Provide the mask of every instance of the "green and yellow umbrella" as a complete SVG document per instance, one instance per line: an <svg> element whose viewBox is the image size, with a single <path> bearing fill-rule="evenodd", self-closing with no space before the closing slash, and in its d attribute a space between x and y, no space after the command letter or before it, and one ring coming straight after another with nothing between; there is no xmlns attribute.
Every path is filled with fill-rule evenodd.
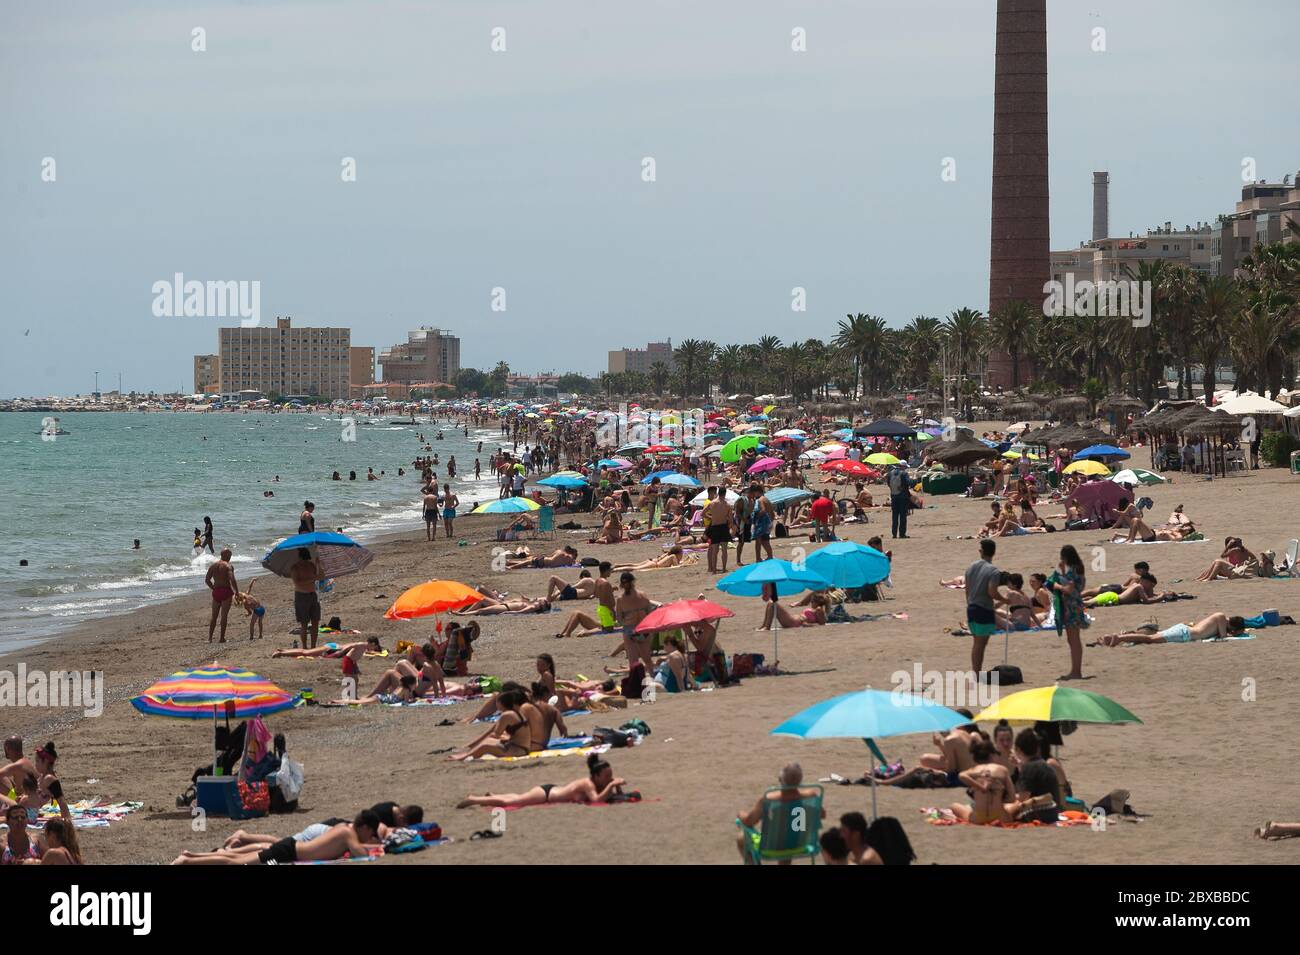
<svg viewBox="0 0 1300 955"><path fill-rule="evenodd" d="M1139 718L1113 700L1099 694L1084 690L1055 685L1014 693L1001 699L975 716L975 722L992 722L1004 719L1009 722L1066 721L1107 724L1142 723Z"/></svg>
<svg viewBox="0 0 1300 955"><path fill-rule="evenodd" d="M755 448L761 443L758 435L742 435L729 440L723 447L719 454L720 460L725 463L734 463L738 461L743 451Z"/></svg>
<svg viewBox="0 0 1300 955"><path fill-rule="evenodd" d="M893 455L886 452L876 452L868 455L864 460L867 464L889 466L901 463L900 459Z"/></svg>

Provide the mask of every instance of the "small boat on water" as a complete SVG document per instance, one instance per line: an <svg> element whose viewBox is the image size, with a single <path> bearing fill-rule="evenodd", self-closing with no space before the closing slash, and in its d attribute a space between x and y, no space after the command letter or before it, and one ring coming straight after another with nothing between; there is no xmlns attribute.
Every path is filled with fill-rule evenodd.
<svg viewBox="0 0 1300 955"><path fill-rule="evenodd" d="M65 436L71 433L62 428L58 417L49 417L42 420L42 429L34 433L42 437Z"/></svg>

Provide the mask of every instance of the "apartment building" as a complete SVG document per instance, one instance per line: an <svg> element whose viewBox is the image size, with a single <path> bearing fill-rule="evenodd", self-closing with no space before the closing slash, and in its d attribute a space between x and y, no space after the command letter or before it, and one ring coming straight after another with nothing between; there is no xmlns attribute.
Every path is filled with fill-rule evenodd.
<svg viewBox="0 0 1300 955"><path fill-rule="evenodd" d="M330 400L349 397L351 366L351 331L347 328L292 327L290 318L277 318L274 327L235 327L219 329L220 392L225 393L255 391L262 394L318 396Z"/></svg>

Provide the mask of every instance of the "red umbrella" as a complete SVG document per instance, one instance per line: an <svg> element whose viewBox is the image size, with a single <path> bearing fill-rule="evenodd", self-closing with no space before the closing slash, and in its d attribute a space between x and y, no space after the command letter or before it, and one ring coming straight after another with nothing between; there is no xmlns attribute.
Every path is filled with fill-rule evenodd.
<svg viewBox="0 0 1300 955"><path fill-rule="evenodd" d="M635 630L639 633L650 633L664 630L677 629L690 624L706 621L713 621L736 616L733 612L724 607L706 599L685 599L661 606L645 617Z"/></svg>
<svg viewBox="0 0 1300 955"><path fill-rule="evenodd" d="M859 462L845 459L826 463L821 466L823 470L835 471L852 476L871 477L878 474L867 466Z"/></svg>
<svg viewBox="0 0 1300 955"><path fill-rule="evenodd" d="M671 446L658 444L648 447L646 450L651 453L656 453L669 452L675 449Z"/></svg>

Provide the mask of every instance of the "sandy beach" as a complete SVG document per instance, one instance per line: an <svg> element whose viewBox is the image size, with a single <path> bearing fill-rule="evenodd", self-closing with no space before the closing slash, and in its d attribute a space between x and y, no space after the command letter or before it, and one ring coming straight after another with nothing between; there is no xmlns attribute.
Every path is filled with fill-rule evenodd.
<svg viewBox="0 0 1300 955"><path fill-rule="evenodd" d="M653 731L643 746L609 753L615 772L644 794L645 803L591 808L563 805L510 812L504 839L469 841L491 822L488 810L452 808L466 793L520 791L542 782L562 783L585 774L578 756L519 764L447 762L445 752L476 737L479 727L435 725L473 708L304 707L266 719L307 771L300 813L239 823L211 818L206 832L192 832L190 814L174 805L195 767L210 760L211 724L141 716L126 700L166 673L213 660L246 666L289 688L311 686L319 700L336 694L340 674L338 661L271 659L273 648L291 646L291 592L287 581L267 577L256 589L268 608L266 639L249 644L242 612L232 611L228 646L206 643L207 594L198 594L125 616L107 618L2 660L0 668L103 670L107 691L103 716L85 720L78 711L10 709L3 732L24 734L29 752L48 738L57 742L64 788L73 800L95 795L144 801L146 810L81 837L88 863L166 863L184 849L212 849L239 825L279 835L389 799L419 803L455 842L377 864L572 863L738 863L733 819L772 783L783 764L797 759L810 782L833 773L857 777L868 767L865 747L852 741L804 741L768 736L772 726L815 701L868 686L888 690L894 671L968 669L969 639L944 632L964 621L964 596L937 583L964 570L977 555L977 541L947 539L972 534L986 516L988 502L936 496L912 516L909 540L889 541L886 508L841 535L857 542L881 533L894 554L893 586L883 603L849 605L852 612L907 612L908 619L839 624L780 633L781 676L747 679L738 688L660 697L656 703L573 719L579 729L643 718ZM1257 631L1256 640L1085 650L1083 687L1110 696L1143 719L1138 727L1081 726L1060 753L1076 794L1089 801L1122 786L1144 821L1114 823L1104 833L1081 828L1009 831L927 825L918 810L963 798L961 790L879 790L880 812L900 818L922 863L1283 863L1297 861L1296 843L1264 844L1250 837L1255 824L1300 817L1289 776L1300 745L1286 730L1297 630L1286 626ZM1148 560L1161 588L1192 593L1197 599L1170 604L1099 609L1084 642L1155 619L1163 627L1218 611L1249 616L1271 607L1290 615L1300 610L1300 580L1195 581L1231 532L1253 550L1281 549L1296 530L1288 519L1297 479L1276 468L1213 481L1175 474L1175 483L1146 489L1159 522L1180 502L1208 536L1204 543L1105 546L1106 570L1088 572L1092 584L1123 580L1135 560ZM404 588L431 578L453 579L533 596L544 593L548 570L492 571L492 535L506 518L482 516L458 519L457 534L477 543L459 547L415 529L375 544L376 559L363 573L339 579L325 609L391 649L397 639L425 639L433 624L386 622L381 613ZM559 603L550 615L485 617L471 670L508 679L530 678L536 653L551 652L562 678L600 674L616 638L554 639L569 611L593 602ZM641 589L660 602L704 593L737 613L719 631L724 649L772 654L773 634L755 631L762 602L720 594L702 561L694 566L640 574ZM1089 531L1000 539L996 564L1022 574L1053 568L1061 545L1072 542L1090 565L1106 532ZM1012 634L1008 659L1023 668L1027 687L1048 685L1069 668L1065 642L1053 633ZM593 516L578 515L585 529L529 544L535 554L572 541L583 555L634 561L658 554L659 543L587 546ZM829 785L825 804L830 815L871 808L868 788ZM920 735L884 741L885 755L912 767L931 741ZM367 658L359 684L367 690L386 663ZM809 541L793 538L774 542L778 558ZM1001 637L990 644L989 663L1002 662ZM1147 449L1135 449L1134 464L1147 465Z"/></svg>

